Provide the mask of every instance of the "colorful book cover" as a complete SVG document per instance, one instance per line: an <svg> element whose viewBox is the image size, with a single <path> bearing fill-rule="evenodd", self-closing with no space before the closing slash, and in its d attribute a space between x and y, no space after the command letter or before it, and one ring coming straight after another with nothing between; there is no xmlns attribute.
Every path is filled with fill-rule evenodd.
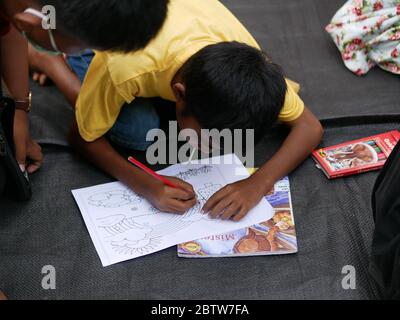
<svg viewBox="0 0 400 320"><path fill-rule="evenodd" d="M265 197L269 202L275 211L274 217L268 221L251 227L224 234L216 235L198 240L192 241L178 245L178 256L188 258L228 257L250 256L261 255L289 254L297 252L297 243L291 198L289 178L287 177L276 183L274 189Z"/></svg>
<svg viewBox="0 0 400 320"><path fill-rule="evenodd" d="M330 179L377 170L383 167L390 154L400 139L400 131L392 131L386 133L348 142L334 146L320 149L313 152L313 157L317 163L317 167L321 169L326 175Z"/></svg>

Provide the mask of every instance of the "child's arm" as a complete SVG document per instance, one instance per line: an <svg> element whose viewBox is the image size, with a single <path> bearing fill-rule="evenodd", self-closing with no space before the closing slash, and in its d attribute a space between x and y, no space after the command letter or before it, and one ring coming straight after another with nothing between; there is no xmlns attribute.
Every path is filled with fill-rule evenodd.
<svg viewBox="0 0 400 320"><path fill-rule="evenodd" d="M305 108L304 112L297 120L287 123L291 130L290 133L277 153L253 175L247 179L227 186L212 196L204 206L203 211L208 213L214 217L220 216L224 219L232 219L236 221L241 219L254 207L258 204L261 200L273 187L278 180L287 175L301 164L310 154L320 142L323 134L323 129L317 118L312 114L308 108Z"/></svg>
<svg viewBox="0 0 400 320"><path fill-rule="evenodd" d="M179 179L168 177L168 179L173 181L179 188L173 188L165 185L161 182L139 169L132 165L120 155L114 149L104 136L93 142L86 142L80 135L75 121L70 133L70 143L77 151L104 171L125 184L138 194L144 197L158 209L165 212L179 213L183 213L193 207L197 202L194 190L191 185Z"/></svg>

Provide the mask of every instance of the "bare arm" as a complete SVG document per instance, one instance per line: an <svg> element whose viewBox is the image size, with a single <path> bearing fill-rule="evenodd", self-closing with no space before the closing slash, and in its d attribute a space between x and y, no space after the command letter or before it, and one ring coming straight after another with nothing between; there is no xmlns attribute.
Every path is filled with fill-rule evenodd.
<svg viewBox="0 0 400 320"><path fill-rule="evenodd" d="M292 122L286 123L290 128L290 133L277 153L253 175L253 179L258 182L264 193L264 194L268 193L276 182L283 177L287 175L295 169L305 160L321 141L323 133L323 129L317 118L312 114L308 108L306 108L300 118Z"/></svg>
<svg viewBox="0 0 400 320"><path fill-rule="evenodd" d="M195 205L197 201L195 195L194 191L191 185L183 181L169 177L180 188L173 188L166 186L157 180L141 170L133 166L114 149L104 136L93 142L87 142L82 139L78 131L77 125L75 121L70 134L70 144L82 155L101 169L118 180L130 187L133 191L149 200L154 206L163 211L177 213L183 213Z"/></svg>
<svg viewBox="0 0 400 320"><path fill-rule="evenodd" d="M16 100L25 101L28 96L29 89L28 68L27 42L18 32L13 26L10 31L6 36L1 38L1 68L2 76L12 97ZM20 110L16 110L14 122L14 138L16 149L16 158L23 172L26 168L30 174L40 168L43 158L40 146L31 139L29 132L29 122L27 112Z"/></svg>
<svg viewBox="0 0 400 320"><path fill-rule="evenodd" d="M319 143L323 134L323 130L321 125L317 118L306 108L299 119L286 124L291 128L290 133L277 153L257 171L254 175L247 179L227 186L212 196L202 209L213 217L220 217L223 219L232 219L237 221L243 218L252 208L258 204L261 200L273 187L276 182L282 177L287 175L301 164L310 154Z"/></svg>
<svg viewBox="0 0 400 320"><path fill-rule="evenodd" d="M27 42L17 30L12 26L10 31L8 34L1 38L1 56L2 76L13 98L17 100L24 100L28 96L29 88L28 54L28 49Z"/></svg>

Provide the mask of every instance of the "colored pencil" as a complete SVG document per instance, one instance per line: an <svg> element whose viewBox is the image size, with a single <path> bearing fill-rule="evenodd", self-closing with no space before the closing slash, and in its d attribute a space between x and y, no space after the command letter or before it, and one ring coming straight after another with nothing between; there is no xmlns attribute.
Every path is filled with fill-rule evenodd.
<svg viewBox="0 0 400 320"><path fill-rule="evenodd" d="M164 183L164 184L173 188L177 188L179 187L164 177L158 174L140 162L132 157L129 157L128 160L129 162L147 173L155 178L160 181Z"/></svg>

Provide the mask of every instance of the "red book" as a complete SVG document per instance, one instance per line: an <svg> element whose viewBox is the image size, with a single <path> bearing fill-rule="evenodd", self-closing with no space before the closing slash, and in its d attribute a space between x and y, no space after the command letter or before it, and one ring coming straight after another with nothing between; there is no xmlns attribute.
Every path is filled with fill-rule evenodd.
<svg viewBox="0 0 400 320"><path fill-rule="evenodd" d="M317 161L317 167L321 169L326 175L330 179L357 174L370 171L377 170L383 167L390 154L400 140L400 131L393 131L374 136L352 141L337 145L320 149L313 152L312 156Z"/></svg>

